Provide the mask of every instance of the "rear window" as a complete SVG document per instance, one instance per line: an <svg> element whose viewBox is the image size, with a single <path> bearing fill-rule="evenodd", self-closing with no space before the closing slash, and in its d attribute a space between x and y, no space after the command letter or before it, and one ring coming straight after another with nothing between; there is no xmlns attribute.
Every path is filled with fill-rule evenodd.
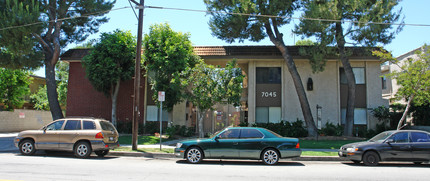
<svg viewBox="0 0 430 181"><path fill-rule="evenodd" d="M103 131L104 130L111 131L115 131L115 129L113 125L109 122L104 121L100 121L100 125Z"/></svg>
<svg viewBox="0 0 430 181"><path fill-rule="evenodd" d="M64 126L64 130L79 130L81 129L81 125L80 120L68 120L66 123L65 128Z"/></svg>
<svg viewBox="0 0 430 181"><path fill-rule="evenodd" d="M83 121L83 129L85 130L92 129L96 129L94 121Z"/></svg>

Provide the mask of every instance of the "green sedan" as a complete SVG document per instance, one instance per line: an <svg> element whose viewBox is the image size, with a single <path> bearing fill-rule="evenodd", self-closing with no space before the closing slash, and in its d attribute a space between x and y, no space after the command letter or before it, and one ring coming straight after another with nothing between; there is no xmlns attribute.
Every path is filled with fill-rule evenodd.
<svg viewBox="0 0 430 181"><path fill-rule="evenodd" d="M208 139L204 139L190 140L177 143L175 150L175 155L185 159L190 163L200 163L204 159L247 159L262 160L264 164L272 165L276 164L282 158L287 158L300 157L301 151L299 144L299 140L296 138L289 138L283 137L267 129L254 127L229 127L217 133L212 137Z"/></svg>

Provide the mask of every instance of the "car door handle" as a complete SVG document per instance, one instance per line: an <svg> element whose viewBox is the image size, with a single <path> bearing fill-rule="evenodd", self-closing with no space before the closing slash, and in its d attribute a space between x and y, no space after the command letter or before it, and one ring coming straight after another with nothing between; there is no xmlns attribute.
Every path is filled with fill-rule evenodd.
<svg viewBox="0 0 430 181"><path fill-rule="evenodd" d="M234 143L232 144L234 145L238 145L238 142Z"/></svg>

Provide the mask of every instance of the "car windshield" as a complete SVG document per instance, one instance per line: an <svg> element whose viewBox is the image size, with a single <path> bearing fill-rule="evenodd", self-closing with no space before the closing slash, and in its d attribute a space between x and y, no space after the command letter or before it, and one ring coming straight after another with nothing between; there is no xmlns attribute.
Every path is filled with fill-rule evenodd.
<svg viewBox="0 0 430 181"><path fill-rule="evenodd" d="M381 142L383 141L394 133L394 131L386 131L384 132L383 132L375 136L368 141L370 142Z"/></svg>
<svg viewBox="0 0 430 181"><path fill-rule="evenodd" d="M265 130L271 133L277 137L280 137L281 139L282 136L270 130L267 129Z"/></svg>
<svg viewBox="0 0 430 181"><path fill-rule="evenodd" d="M225 130L226 129L221 129L223 130L220 130L211 135L210 138L211 139L218 135L219 133Z"/></svg>

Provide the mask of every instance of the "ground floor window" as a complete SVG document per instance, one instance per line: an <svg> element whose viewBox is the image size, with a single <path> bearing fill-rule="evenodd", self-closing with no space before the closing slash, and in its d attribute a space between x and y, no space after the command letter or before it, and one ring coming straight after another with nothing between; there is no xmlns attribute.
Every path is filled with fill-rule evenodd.
<svg viewBox="0 0 430 181"><path fill-rule="evenodd" d="M366 125L367 123L367 109L365 108L355 108L354 111L354 125ZM346 122L346 108L342 108L341 111L342 124L345 124Z"/></svg>
<svg viewBox="0 0 430 181"><path fill-rule="evenodd" d="M281 120L281 107L256 107L256 123L279 123Z"/></svg>
<svg viewBox="0 0 430 181"><path fill-rule="evenodd" d="M149 121L160 121L158 120L159 108L157 106L153 105L148 105L147 108L147 115L146 113L147 117L146 120ZM164 109L163 108L162 115L162 120L164 121L168 121L168 112Z"/></svg>

